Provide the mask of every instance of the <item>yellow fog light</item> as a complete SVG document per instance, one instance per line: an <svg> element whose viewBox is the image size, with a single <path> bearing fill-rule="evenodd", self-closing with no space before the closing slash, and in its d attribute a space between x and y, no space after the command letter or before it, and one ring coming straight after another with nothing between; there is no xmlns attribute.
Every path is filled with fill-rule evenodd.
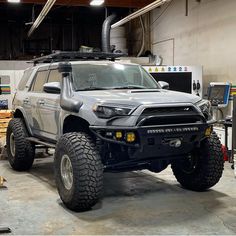
<svg viewBox="0 0 236 236"><path fill-rule="evenodd" d="M123 137L122 132L118 131L115 133L116 140L117 139L121 139Z"/></svg>
<svg viewBox="0 0 236 236"><path fill-rule="evenodd" d="M134 142L136 140L136 136L135 133L131 132L128 132L126 135L126 141L132 143L130 142Z"/></svg>
<svg viewBox="0 0 236 236"><path fill-rule="evenodd" d="M212 127L208 127L205 132L205 136L210 137L212 132Z"/></svg>

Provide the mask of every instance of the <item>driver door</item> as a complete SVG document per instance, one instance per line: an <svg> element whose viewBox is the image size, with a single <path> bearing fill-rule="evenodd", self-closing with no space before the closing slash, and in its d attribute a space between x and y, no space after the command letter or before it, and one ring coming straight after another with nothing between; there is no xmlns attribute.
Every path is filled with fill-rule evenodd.
<svg viewBox="0 0 236 236"><path fill-rule="evenodd" d="M58 94L44 93L44 97L39 102L37 108L37 113L39 114L41 123L41 131L43 135L44 136L51 140L56 140L59 132L60 126L60 110L61 112L60 103L60 94ZM49 72L47 83L54 82L60 82L61 84L62 79L62 75L59 73L57 69L50 69Z"/></svg>
<svg viewBox="0 0 236 236"><path fill-rule="evenodd" d="M48 72L47 68L40 68L36 73L34 80L29 93L28 94L29 98L28 99L30 100L27 100L31 107L32 121L32 127L31 127L34 134L34 135L39 136L41 136L42 124L41 118L37 108L38 108L39 103L41 102L44 97L43 86L44 84L47 80Z"/></svg>

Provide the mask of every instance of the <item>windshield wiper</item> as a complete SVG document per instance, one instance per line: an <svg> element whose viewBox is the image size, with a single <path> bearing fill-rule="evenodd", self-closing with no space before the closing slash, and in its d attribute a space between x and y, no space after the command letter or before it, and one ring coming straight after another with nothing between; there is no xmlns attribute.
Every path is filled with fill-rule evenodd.
<svg viewBox="0 0 236 236"><path fill-rule="evenodd" d="M78 91L86 91L101 90L112 90L127 89L160 89L158 88L148 88L143 86L137 85L126 85L128 86L112 87L89 87L81 89L75 90Z"/></svg>
<svg viewBox="0 0 236 236"><path fill-rule="evenodd" d="M148 89L146 87L137 85L126 85L128 86L114 87L111 89Z"/></svg>
<svg viewBox="0 0 236 236"><path fill-rule="evenodd" d="M76 90L77 91L87 91L100 90L108 90L111 88L99 87L87 87L89 88L85 88Z"/></svg>

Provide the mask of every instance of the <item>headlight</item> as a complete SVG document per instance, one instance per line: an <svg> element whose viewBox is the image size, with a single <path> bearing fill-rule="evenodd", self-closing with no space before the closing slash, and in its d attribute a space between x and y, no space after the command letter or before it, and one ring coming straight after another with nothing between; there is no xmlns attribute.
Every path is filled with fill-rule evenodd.
<svg viewBox="0 0 236 236"><path fill-rule="evenodd" d="M130 106L124 107L117 106L105 105L100 105L96 104L93 108L94 113L100 118L108 119L117 116L125 116L129 115L134 108L135 107L128 107Z"/></svg>
<svg viewBox="0 0 236 236"><path fill-rule="evenodd" d="M200 101L196 104L200 109L204 116L205 116L206 120L211 120L213 118L213 114L212 107L210 101L206 100L202 100Z"/></svg>

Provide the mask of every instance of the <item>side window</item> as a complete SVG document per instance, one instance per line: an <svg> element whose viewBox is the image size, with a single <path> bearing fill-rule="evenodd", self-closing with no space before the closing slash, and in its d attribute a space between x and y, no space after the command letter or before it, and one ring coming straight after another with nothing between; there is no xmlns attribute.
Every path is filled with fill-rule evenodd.
<svg viewBox="0 0 236 236"><path fill-rule="evenodd" d="M31 91L36 92L43 92L43 85L46 83L47 79L48 71L41 71L37 72L37 73L35 77L33 85L31 89Z"/></svg>
<svg viewBox="0 0 236 236"><path fill-rule="evenodd" d="M23 76L20 81L18 86L18 90L22 91L23 90L24 90L27 83L33 71L34 70L28 69L30 70L26 70L23 75Z"/></svg>
<svg viewBox="0 0 236 236"><path fill-rule="evenodd" d="M49 76L48 83L53 82L57 82L61 83L62 81L62 77L61 73L57 72L59 71L55 69L56 70L51 70Z"/></svg>

